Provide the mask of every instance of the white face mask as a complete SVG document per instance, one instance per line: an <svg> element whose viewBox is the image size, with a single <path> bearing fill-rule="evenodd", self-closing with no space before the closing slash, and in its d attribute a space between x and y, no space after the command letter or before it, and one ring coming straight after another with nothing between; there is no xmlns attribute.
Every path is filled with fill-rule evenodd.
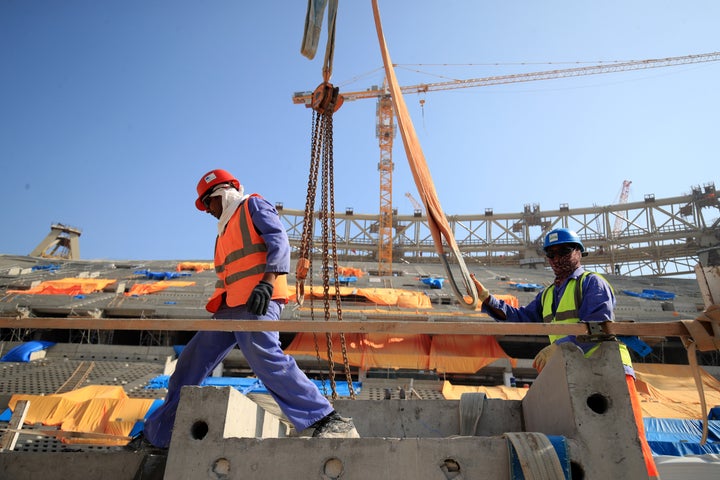
<svg viewBox="0 0 720 480"><path fill-rule="evenodd" d="M242 184L238 190L231 188L225 188L219 189L212 193L211 196L221 196L223 210L218 222L218 235L222 234L227 223L238 207L248 196L244 195L244 189Z"/></svg>

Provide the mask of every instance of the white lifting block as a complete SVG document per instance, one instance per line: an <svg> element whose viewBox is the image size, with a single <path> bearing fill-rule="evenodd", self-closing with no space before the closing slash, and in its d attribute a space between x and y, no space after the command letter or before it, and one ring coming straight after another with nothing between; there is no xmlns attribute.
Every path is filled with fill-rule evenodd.
<svg viewBox="0 0 720 480"><path fill-rule="evenodd" d="M277 416L271 414L232 387L209 387L185 386L182 390L169 450L180 452L185 450L198 448L204 439L219 442L228 438L281 438L286 436L286 427Z"/></svg>

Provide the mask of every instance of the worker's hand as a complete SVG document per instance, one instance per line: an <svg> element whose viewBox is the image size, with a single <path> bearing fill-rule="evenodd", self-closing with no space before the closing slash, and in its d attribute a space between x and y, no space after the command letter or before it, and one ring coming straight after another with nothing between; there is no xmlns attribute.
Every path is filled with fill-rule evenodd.
<svg viewBox="0 0 720 480"><path fill-rule="evenodd" d="M478 295L478 302L483 303L490 295L489 291L476 279L475 275L471 273L470 276L476 287Z"/></svg>
<svg viewBox="0 0 720 480"><path fill-rule="evenodd" d="M250 312L256 315L265 315L268 309L269 303L271 299L273 291L273 285L264 281L260 281L253 290L247 302L247 307Z"/></svg>
<svg viewBox="0 0 720 480"><path fill-rule="evenodd" d="M560 353L560 348L557 344L553 343L546 347L541 350L535 357L533 361L533 366L539 374L542 371L550 359L557 354Z"/></svg>

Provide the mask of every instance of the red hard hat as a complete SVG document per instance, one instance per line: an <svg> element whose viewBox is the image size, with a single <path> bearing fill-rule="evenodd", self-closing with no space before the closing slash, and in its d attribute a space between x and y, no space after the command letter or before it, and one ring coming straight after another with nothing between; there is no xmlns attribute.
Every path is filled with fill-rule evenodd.
<svg viewBox="0 0 720 480"><path fill-rule="evenodd" d="M240 189L240 183L238 179L225 170L219 169L215 169L205 174L198 183L197 188L198 197L195 202L195 206L201 211L207 211L207 207L202 203L202 199L208 191L217 185L228 183L232 183L236 189Z"/></svg>

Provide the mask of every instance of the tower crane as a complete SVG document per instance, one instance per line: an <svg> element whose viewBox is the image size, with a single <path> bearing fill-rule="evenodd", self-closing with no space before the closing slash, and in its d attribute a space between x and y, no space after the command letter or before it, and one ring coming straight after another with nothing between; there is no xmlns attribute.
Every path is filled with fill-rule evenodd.
<svg viewBox="0 0 720 480"><path fill-rule="evenodd" d="M414 198L410 192L406 192L405 195L410 201L414 208L414 213L417 214L422 214L423 208L423 206Z"/></svg>
<svg viewBox="0 0 720 480"><path fill-rule="evenodd" d="M382 86L373 86L363 91L342 92L345 101L350 101L371 98L377 98L376 118L377 122L376 135L379 139L380 157L378 168L380 175L380 216L378 232L378 245L379 275L392 275L392 243L393 239L392 228L393 223L392 192L392 173L394 166L392 159L393 139L395 135L394 114L390 94L385 82ZM553 70L430 83L400 87L403 94L422 93L437 91L525 82L601 74L720 61L720 51L701 54L631 61ZM294 104L300 104L310 108L312 104L312 91L296 92L292 99ZM615 225L615 229L622 220L618 218Z"/></svg>
<svg viewBox="0 0 720 480"><path fill-rule="evenodd" d="M624 179L618 203L623 204L627 203L628 199L630 186L632 182ZM621 230L623 221L627 221L622 215L618 215L615 220L613 231L613 237L617 237Z"/></svg>

